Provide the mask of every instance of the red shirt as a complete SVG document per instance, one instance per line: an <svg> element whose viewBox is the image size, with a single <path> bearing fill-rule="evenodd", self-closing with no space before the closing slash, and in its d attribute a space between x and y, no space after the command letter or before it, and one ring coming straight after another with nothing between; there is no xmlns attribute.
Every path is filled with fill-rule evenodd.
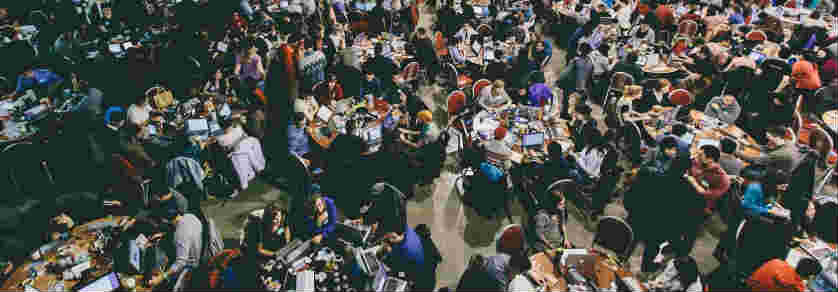
<svg viewBox="0 0 838 292"><path fill-rule="evenodd" d="M661 25L666 26L672 26L675 22L674 11L670 7L666 5L659 5L655 11L655 14L659 21Z"/></svg>
<svg viewBox="0 0 838 292"><path fill-rule="evenodd" d="M693 160L692 167L689 174L696 178L699 182L704 181L708 185L703 192L698 192L698 194L704 197L706 201L705 213L710 214L714 208L717 199L718 199L730 189L730 179L728 176L718 163L713 163L707 167L703 167L701 162L697 160Z"/></svg>
<svg viewBox="0 0 838 292"><path fill-rule="evenodd" d="M778 259L774 259L765 263L748 278L747 283L750 288L754 291L805 291L805 287L803 281L794 268L785 261Z"/></svg>

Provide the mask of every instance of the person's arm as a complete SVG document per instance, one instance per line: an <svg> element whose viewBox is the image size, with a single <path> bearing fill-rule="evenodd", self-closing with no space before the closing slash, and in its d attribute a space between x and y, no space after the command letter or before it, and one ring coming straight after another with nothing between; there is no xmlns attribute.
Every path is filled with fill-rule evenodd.
<svg viewBox="0 0 838 292"><path fill-rule="evenodd" d="M714 200L719 198L723 195L729 190L730 186L730 178L719 169L715 169L719 171L713 171L707 175L712 176L710 180L717 183L710 183L709 189L706 189L702 192L697 192L701 195L708 199Z"/></svg>
<svg viewBox="0 0 838 292"><path fill-rule="evenodd" d="M324 238L328 238L332 234L336 227L336 223L337 215L336 206L332 200L325 200L326 209L328 214L327 222L322 228L322 233Z"/></svg>
<svg viewBox="0 0 838 292"><path fill-rule="evenodd" d="M266 73L261 57L258 57L256 61L257 69L262 79L266 78Z"/></svg>
<svg viewBox="0 0 838 292"><path fill-rule="evenodd" d="M747 187L743 196L743 199L741 203L743 208L751 211L757 214L762 215L768 214L771 208L765 206L764 202L764 194L760 188L752 184Z"/></svg>
<svg viewBox="0 0 838 292"><path fill-rule="evenodd" d="M336 100L343 99L344 95L342 87L340 84L336 84L334 89L335 91L335 93L333 97L333 100Z"/></svg>
<svg viewBox="0 0 838 292"><path fill-rule="evenodd" d="M237 60L234 69L234 75L240 75L242 67L242 65L238 57L237 56Z"/></svg>

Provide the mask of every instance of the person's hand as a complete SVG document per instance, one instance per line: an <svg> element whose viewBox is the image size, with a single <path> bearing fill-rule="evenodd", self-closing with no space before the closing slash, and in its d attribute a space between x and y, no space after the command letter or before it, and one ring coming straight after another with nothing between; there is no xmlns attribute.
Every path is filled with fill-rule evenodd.
<svg viewBox="0 0 838 292"><path fill-rule="evenodd" d="M777 190L782 191L787 191L789 185L787 184L780 184L782 185L777 185Z"/></svg>
<svg viewBox="0 0 838 292"><path fill-rule="evenodd" d="M161 284L164 279L164 275L163 274L159 274L152 277L152 278L148 280L147 285L150 287L155 287Z"/></svg>
<svg viewBox="0 0 838 292"><path fill-rule="evenodd" d="M321 234L318 235L312 238L312 242L319 245L322 241L323 239L323 235Z"/></svg>

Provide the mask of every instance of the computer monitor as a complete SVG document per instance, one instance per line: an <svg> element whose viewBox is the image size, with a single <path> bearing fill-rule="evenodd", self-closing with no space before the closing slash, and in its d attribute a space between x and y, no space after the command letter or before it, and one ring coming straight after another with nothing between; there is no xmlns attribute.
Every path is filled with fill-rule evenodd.
<svg viewBox="0 0 838 292"><path fill-rule="evenodd" d="M116 272L111 272L93 281L81 286L75 291L82 292L107 292L114 291L120 287L120 283L119 278Z"/></svg>
<svg viewBox="0 0 838 292"><path fill-rule="evenodd" d="M526 148L531 147L542 147L545 140L545 133L541 132L539 133L527 134L523 135L522 140L522 147Z"/></svg>

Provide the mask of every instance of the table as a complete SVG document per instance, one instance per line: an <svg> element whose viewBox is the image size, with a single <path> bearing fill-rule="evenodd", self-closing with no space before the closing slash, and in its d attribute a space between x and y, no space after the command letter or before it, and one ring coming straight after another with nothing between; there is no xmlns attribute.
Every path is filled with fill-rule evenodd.
<svg viewBox="0 0 838 292"><path fill-rule="evenodd" d="M394 37L390 40L387 40L379 38L371 39L364 38L360 39L356 39L352 46L360 50L361 50L361 60L362 64L375 55L373 51L375 44L387 41L387 44L391 49L389 53L390 57L399 65L403 62L414 58L414 56L407 54L405 50L405 44L400 37ZM385 54L387 51L385 48Z"/></svg>
<svg viewBox="0 0 838 292"><path fill-rule="evenodd" d="M631 272L615 263L602 253L595 250L565 250L567 255L561 253L556 256L561 256L560 267L556 267L552 259L545 253L539 253L530 257L530 261L532 265L529 275L536 281L545 285L546 291L568 291L570 278L566 279L565 277L572 277L569 273L571 265L580 264L574 268L591 284L595 285L598 290L616 288L619 281L624 283L629 281L638 283L640 291L646 291L648 290L643 283L640 283ZM584 260L577 263L578 259Z"/></svg>
<svg viewBox="0 0 838 292"><path fill-rule="evenodd" d="M547 115L543 109L534 107L516 106L512 105L509 109L499 112L482 111L473 117L472 128L474 139L485 140L493 139L495 129L501 126L508 128L508 133L505 141L515 153L510 159L514 162L518 163L522 162L525 154L532 155L536 153L527 153L522 147L522 140L525 133L545 133L544 144L546 145L552 142L557 142L563 145L563 149L568 149L574 145L570 137L570 132L567 125L568 121L557 119L551 119L547 121L539 120L536 116L543 115ZM512 127L508 126L513 123ZM538 111L534 113L531 111Z"/></svg>
<svg viewBox="0 0 838 292"><path fill-rule="evenodd" d="M366 125L368 129L382 125L389 116L398 121L403 114L385 101L377 99L375 107L371 107L364 101L360 103L354 103L354 99L350 98L346 98L340 101L349 105L341 114L345 117L351 116L358 109L365 107L372 113L378 117L378 119ZM318 117L308 125L309 131L309 135L318 145L324 149L328 149L338 132L345 132L345 126L338 125L338 118L335 112L326 120ZM338 130L330 136L324 136L321 129L326 127L334 123ZM330 107L332 111L343 108L343 105L336 108Z"/></svg>
<svg viewBox="0 0 838 292"><path fill-rule="evenodd" d="M42 261L34 262L28 259L25 263L19 266L3 284L0 291L22 291L24 282L29 278L30 268L37 270L41 274L32 280L31 286L40 291L52 291L52 285L58 281L63 281L65 290L69 291L80 282L77 280L60 280L57 274L51 273L46 270L46 264L39 264L39 262L54 263L58 261L57 249L54 249L42 256ZM86 251L92 248L95 240L95 232L88 231L89 227L105 223L116 223L128 217L117 216L112 218L101 218L80 226L76 226L70 233L71 238L67 241L66 246L70 246L77 250L81 250ZM112 270L112 260L108 254L97 255L91 252L91 258L92 269L91 278L95 278L106 274ZM136 291L151 291L153 287L148 287L142 286L144 282L142 275L119 275L122 280L131 278L135 279L136 287Z"/></svg>
<svg viewBox="0 0 838 292"><path fill-rule="evenodd" d="M735 140L747 155L752 156L758 156L761 151L758 144L755 139L734 125L730 124L722 127L713 127L705 126L696 128L695 126L692 132L696 135L691 144L691 153L696 153L706 140L720 141L724 136ZM661 112L674 109L669 107L654 108L652 112L647 113L643 124L649 134L654 137L660 136L670 130L672 126L666 126L657 130L657 119ZM702 111L691 110L689 114L692 121L701 121L716 120L711 117L706 116ZM691 127L699 122L693 122Z"/></svg>

